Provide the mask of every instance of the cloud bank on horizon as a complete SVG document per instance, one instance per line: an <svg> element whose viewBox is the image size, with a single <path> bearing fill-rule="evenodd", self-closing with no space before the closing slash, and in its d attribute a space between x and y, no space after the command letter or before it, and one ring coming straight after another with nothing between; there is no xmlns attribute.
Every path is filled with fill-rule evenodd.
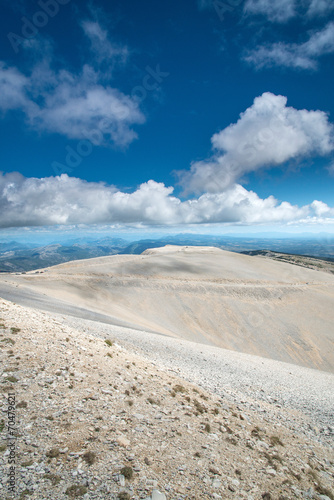
<svg viewBox="0 0 334 500"><path fill-rule="evenodd" d="M125 193L103 183L93 183L65 175L41 179L25 178L17 173L13 173L0 176L0 206L1 212L0 227L16 227L91 224L158 225L169 225L231 223L247 225L273 223L324 224L334 224L334 209L321 201L315 200L309 205L301 207L294 206L287 202L279 202L272 196L262 200L256 193L247 190L238 183L220 193L205 193L197 198L182 201L173 195L173 188L151 180L143 184L133 193Z"/></svg>

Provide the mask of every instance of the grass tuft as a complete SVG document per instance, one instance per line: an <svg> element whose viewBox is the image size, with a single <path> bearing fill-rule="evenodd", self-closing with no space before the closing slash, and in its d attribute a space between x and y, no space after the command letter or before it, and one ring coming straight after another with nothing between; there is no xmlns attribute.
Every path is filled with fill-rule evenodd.
<svg viewBox="0 0 334 500"><path fill-rule="evenodd" d="M58 448L54 448L50 450L46 453L46 456L49 458L57 458L59 456L60 452Z"/></svg>
<svg viewBox="0 0 334 500"><path fill-rule="evenodd" d="M88 465L92 465L96 460L96 454L94 452L88 451L83 456L83 458Z"/></svg>
<svg viewBox="0 0 334 500"><path fill-rule="evenodd" d="M65 493L66 495L72 497L70 498L74 498L82 496L86 494L87 493L87 489L85 486L79 485L73 485L69 487L68 487Z"/></svg>
<svg viewBox="0 0 334 500"><path fill-rule="evenodd" d="M126 479L130 480L133 476L133 471L132 467L128 466L126 466L121 469L120 474L122 474Z"/></svg>

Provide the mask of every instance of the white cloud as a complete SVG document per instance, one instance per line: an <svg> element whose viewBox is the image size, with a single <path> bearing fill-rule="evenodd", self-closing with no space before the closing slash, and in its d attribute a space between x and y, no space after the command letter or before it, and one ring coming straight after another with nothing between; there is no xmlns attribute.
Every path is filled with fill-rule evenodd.
<svg viewBox="0 0 334 500"><path fill-rule="evenodd" d="M253 105L240 115L238 122L229 126L212 137L212 143L215 153L211 159L193 163L190 171L179 172L180 181L186 193L193 192L222 192L229 188L245 174L267 167L282 165L290 160L303 158L313 155L325 155L334 150L333 126L328 120L326 113L319 111L298 110L287 106L287 98L269 93L265 93L255 99Z"/></svg>
<svg viewBox="0 0 334 500"><path fill-rule="evenodd" d="M279 23L287 21L296 15L296 0L247 0L244 7L244 12L248 14L257 15L263 15L267 17L270 21Z"/></svg>
<svg viewBox="0 0 334 500"><path fill-rule="evenodd" d="M325 203L321 201L315 200L314 200L310 206L313 210L314 214L319 217L330 216L334 215L334 211Z"/></svg>
<svg viewBox="0 0 334 500"><path fill-rule="evenodd" d="M24 89L28 84L28 78L21 73L15 68L10 68L0 61L0 109L4 111L12 109L28 108L30 100L26 97Z"/></svg>
<svg viewBox="0 0 334 500"><path fill-rule="evenodd" d="M36 130L62 134L71 139L78 139L89 138L97 131L103 132L105 144L112 143L121 146L129 145L137 136L131 126L145 122L145 117L141 112L135 99L109 86L102 86L99 82L99 75L90 67L85 65L81 74L76 75L64 70L57 72L53 71L48 64L42 64L34 68L29 78L15 68L8 68L1 62L0 67L0 107L3 111L20 110L25 114L28 124Z"/></svg>
<svg viewBox="0 0 334 500"><path fill-rule="evenodd" d="M72 139L83 139L99 135L101 144L107 145L112 143L124 147L138 137L132 126L145 122L145 118L139 107L138 99L130 95L126 95L111 85L113 69L118 65L124 66L128 57L128 49L124 46L111 43L107 33L98 22L84 21L82 27L93 53L91 64L85 64L79 73L73 73L65 69L57 71L53 69L53 55L52 44L48 40L37 38L26 40L23 45L24 49L30 52L30 60L37 61L30 71L22 72L17 68L9 67L0 61L0 111L18 110L23 113L29 126L40 132L58 133Z"/></svg>
<svg viewBox="0 0 334 500"><path fill-rule="evenodd" d="M308 16L313 17L327 14L332 10L334 9L334 1L332 0L312 0L310 4L307 12Z"/></svg>
<svg viewBox="0 0 334 500"><path fill-rule="evenodd" d="M18 173L0 175L0 227L14 227L82 224L125 224L166 225L222 223L231 223L243 225L289 223L301 221L315 223L324 221L334 223L334 209L319 201L303 207L294 206L287 202L280 203L272 196L262 200L256 193L247 190L239 184L234 185L223 193L206 193L198 198L191 199L183 202L173 195L173 188L151 180L143 184L134 193L125 193L102 183L91 183L65 175L40 179L26 178Z"/></svg>
<svg viewBox="0 0 334 500"><path fill-rule="evenodd" d="M288 43L278 42L271 44L262 45L253 50L248 51L243 59L257 68L279 66L300 69L304 69L313 70L317 69L318 63L318 58L324 55L334 53L334 23L330 22L322 30L313 33L306 42L300 44L294 43Z"/></svg>
<svg viewBox="0 0 334 500"><path fill-rule="evenodd" d="M244 7L244 12L249 15L261 15L267 18L269 21L277 23L285 23L291 19L296 17L300 17L306 15L310 18L326 15L332 10L334 9L334 0L246 0ZM204 3L205 3L205 0L199 0Z"/></svg>
<svg viewBox="0 0 334 500"><path fill-rule="evenodd" d="M100 64L104 62L108 63L109 68L112 69L117 64L124 64L127 60L129 55L129 51L127 47L123 45L112 43L109 39L107 30L103 29L98 22L90 21L87 20L82 22L81 26L86 36L90 40L91 48L96 63Z"/></svg>

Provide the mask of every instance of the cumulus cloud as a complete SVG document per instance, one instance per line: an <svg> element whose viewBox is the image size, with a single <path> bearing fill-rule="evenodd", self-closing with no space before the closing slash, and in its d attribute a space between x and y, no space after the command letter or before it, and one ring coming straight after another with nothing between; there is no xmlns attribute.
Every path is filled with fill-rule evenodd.
<svg viewBox="0 0 334 500"><path fill-rule="evenodd" d="M84 224L130 224L163 225L223 223L246 224L286 223L311 220L320 222L324 219L334 221L334 209L319 201L303 207L294 206L287 202L279 202L272 196L262 200L256 193L247 190L239 184L234 185L223 193L206 193L198 198L182 201L173 195L173 188L151 180L143 184L134 193L125 193L103 183L93 183L65 175L40 179L24 177L17 173L0 175L0 227L15 227Z"/></svg>
<svg viewBox="0 0 334 500"><path fill-rule="evenodd" d="M325 15L334 9L334 4L333 0L254 0L247 0L244 6L244 12L249 15L261 15L266 17L269 21L277 23L284 23L297 16L302 16L305 14L311 18Z"/></svg>
<svg viewBox="0 0 334 500"><path fill-rule="evenodd" d="M186 193L193 192L223 192L248 173L262 168L282 165L291 160L304 158L313 155L327 155L334 149L333 126L328 120L326 113L319 111L298 110L287 106L287 98L267 92L255 99L253 105L240 115L238 122L229 126L213 136L211 140L214 151L214 155L209 160L194 162L189 171L179 171L180 182Z"/></svg>
<svg viewBox="0 0 334 500"><path fill-rule="evenodd" d="M280 66L290 68L312 70L316 70L318 66L318 58L324 55L334 53L334 23L330 22L321 30L313 33L306 42L300 44L279 42L259 46L253 50L247 51L244 60L259 69L266 67Z"/></svg>
<svg viewBox="0 0 334 500"><path fill-rule="evenodd" d="M267 17L270 21L279 23L287 21L296 15L296 0L247 0L244 7L244 12L248 14L257 15L263 15Z"/></svg>
<svg viewBox="0 0 334 500"><path fill-rule="evenodd" d="M91 46L92 56L90 63L83 66L77 74L65 69L57 70L53 69L54 64L52 45L49 41L35 38L24 42L23 48L29 51L33 61L39 61L28 71L23 72L15 67L10 67L0 60L0 112L19 111L24 115L28 125L37 131L61 134L71 139L83 139L92 137L98 130L103 145L113 144L123 147L131 143L137 136L133 126L144 123L145 118L139 107L138 98L125 94L112 86L113 70L116 66L122 66L127 62L128 50L125 46L111 43L107 32L98 22L84 21L82 27L87 39Z"/></svg>
<svg viewBox="0 0 334 500"><path fill-rule="evenodd" d="M145 118L139 108L136 100L109 86L102 86L99 82L99 78L94 69L88 66L84 67L81 74L76 75L64 70L57 72L52 70L48 64L37 65L28 77L15 68L7 67L4 63L0 63L0 107L1 111L20 110L25 116L28 124L35 130L61 134L72 139L82 139L92 136L96 130L103 131L105 144L112 143L122 146L129 145L137 136L132 125L144 123Z"/></svg>

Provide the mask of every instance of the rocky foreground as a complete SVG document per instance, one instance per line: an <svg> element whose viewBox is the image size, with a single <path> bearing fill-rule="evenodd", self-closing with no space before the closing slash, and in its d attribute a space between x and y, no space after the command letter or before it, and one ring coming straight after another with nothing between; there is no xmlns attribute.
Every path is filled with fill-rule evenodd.
<svg viewBox="0 0 334 500"><path fill-rule="evenodd" d="M107 340L68 326L46 313L16 305L0 299L1 414L0 419L0 499L26 498L31 499L150 499L154 500L205 499L333 499L334 455L330 447L288 428L284 423L272 422L261 412L248 410L182 379L118 345L111 336Z"/></svg>

